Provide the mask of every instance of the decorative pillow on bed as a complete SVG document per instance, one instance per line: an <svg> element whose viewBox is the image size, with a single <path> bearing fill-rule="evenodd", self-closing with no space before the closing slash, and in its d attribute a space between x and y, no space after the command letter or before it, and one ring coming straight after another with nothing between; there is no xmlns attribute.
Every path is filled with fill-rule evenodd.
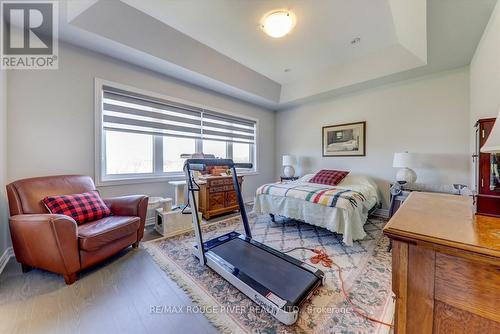
<svg viewBox="0 0 500 334"><path fill-rule="evenodd" d="M334 186L338 185L349 173L348 171L326 170L321 170L308 182Z"/></svg>
<svg viewBox="0 0 500 334"><path fill-rule="evenodd" d="M50 196L46 197L42 200L49 211L53 214L63 214L71 217L79 224L100 219L111 215L110 209L106 205L100 196L97 190L92 191L80 194Z"/></svg>

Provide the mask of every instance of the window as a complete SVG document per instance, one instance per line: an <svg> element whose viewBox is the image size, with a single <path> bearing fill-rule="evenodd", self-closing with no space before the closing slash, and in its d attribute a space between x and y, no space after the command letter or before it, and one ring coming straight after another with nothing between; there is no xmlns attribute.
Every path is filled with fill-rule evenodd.
<svg viewBox="0 0 500 334"><path fill-rule="evenodd" d="M196 143L195 139L190 138L168 137L163 137L163 172L177 172L182 171L183 167L184 159L180 158L182 154L190 154L196 151Z"/></svg>
<svg viewBox="0 0 500 334"><path fill-rule="evenodd" d="M121 174L153 173L153 136L149 135L112 131L106 131L105 135L106 159L106 175Z"/></svg>
<svg viewBox="0 0 500 334"><path fill-rule="evenodd" d="M252 151L253 145L246 143L233 143L232 145L233 155L232 153L233 159L233 161L237 163L247 163L252 162Z"/></svg>
<svg viewBox="0 0 500 334"><path fill-rule="evenodd" d="M207 140L203 140L202 144L203 142L202 152L206 154L212 154L217 158L228 158L227 149L227 143L223 141Z"/></svg>
<svg viewBox="0 0 500 334"><path fill-rule="evenodd" d="M218 158L230 158L237 162L252 162L255 170L256 126L255 121L171 101L167 99L137 93L134 89L123 90L110 85L98 83L101 94L99 114L95 116L100 120L100 140L96 147L100 155L96 169L99 175L99 182L127 179L139 179L181 175L184 161L181 155L201 152L214 155Z"/></svg>

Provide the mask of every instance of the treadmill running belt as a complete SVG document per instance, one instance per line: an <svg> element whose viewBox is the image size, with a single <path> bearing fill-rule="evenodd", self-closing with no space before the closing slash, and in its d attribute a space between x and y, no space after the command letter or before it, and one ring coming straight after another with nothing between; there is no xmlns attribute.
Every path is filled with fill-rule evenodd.
<svg viewBox="0 0 500 334"><path fill-rule="evenodd" d="M308 290L319 280L316 276L308 271L241 239L236 238L215 247L210 250L250 277L264 286L280 297L289 301L296 305L299 301L298 299L303 295L304 291Z"/></svg>

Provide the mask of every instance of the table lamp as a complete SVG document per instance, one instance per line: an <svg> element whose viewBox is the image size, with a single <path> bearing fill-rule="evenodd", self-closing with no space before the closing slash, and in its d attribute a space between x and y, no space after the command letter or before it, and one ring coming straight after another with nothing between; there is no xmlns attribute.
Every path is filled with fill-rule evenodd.
<svg viewBox="0 0 500 334"><path fill-rule="evenodd" d="M290 155L283 155L282 162L283 167L284 165L284 176L289 177L293 177L295 173L295 171L293 165L297 164L296 163L296 160L294 156Z"/></svg>
<svg viewBox="0 0 500 334"><path fill-rule="evenodd" d="M500 120L499 122L500 116L500 109L498 114L497 119L490 133L486 142L480 150L481 153L500 153Z"/></svg>
<svg viewBox="0 0 500 334"><path fill-rule="evenodd" d="M397 183L415 183L417 179L417 173L409 167L416 167L417 163L415 155L407 152L401 153L394 153L393 168L400 168L397 173L396 178Z"/></svg>

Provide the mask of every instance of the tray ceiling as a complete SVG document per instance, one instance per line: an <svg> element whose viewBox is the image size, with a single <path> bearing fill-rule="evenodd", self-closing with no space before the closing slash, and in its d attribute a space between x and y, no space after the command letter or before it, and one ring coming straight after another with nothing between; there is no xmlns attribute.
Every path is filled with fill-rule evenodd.
<svg viewBox="0 0 500 334"><path fill-rule="evenodd" d="M427 73L468 64L496 0L407 0L385 0L245 1L223 0L197 1L193 0L173 1L151 0L86 0L68 2L61 18L61 37L68 41L205 87L274 109L279 109L318 97L336 94L371 85ZM261 32L259 21L264 13L280 8L292 10L297 17L297 24L290 34L280 39L274 39ZM450 57L447 65L444 56L447 52ZM357 37L359 42L351 43Z"/></svg>

